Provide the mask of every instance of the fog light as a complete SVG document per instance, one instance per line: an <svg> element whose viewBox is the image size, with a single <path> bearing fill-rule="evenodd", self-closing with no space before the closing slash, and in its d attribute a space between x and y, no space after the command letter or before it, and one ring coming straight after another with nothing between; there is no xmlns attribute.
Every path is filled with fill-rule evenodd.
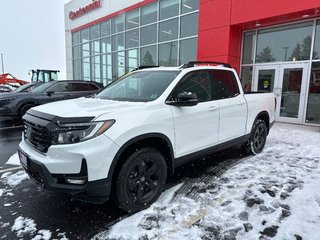
<svg viewBox="0 0 320 240"><path fill-rule="evenodd" d="M85 183L85 180L77 179L66 179L66 181L67 183L81 185Z"/></svg>

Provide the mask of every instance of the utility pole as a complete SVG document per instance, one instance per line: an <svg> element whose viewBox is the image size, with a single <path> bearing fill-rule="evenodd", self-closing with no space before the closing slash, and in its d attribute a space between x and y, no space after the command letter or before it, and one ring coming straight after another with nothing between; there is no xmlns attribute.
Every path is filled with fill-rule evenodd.
<svg viewBox="0 0 320 240"><path fill-rule="evenodd" d="M285 53L284 60L287 61L287 52L289 47L282 47L285 51Z"/></svg>
<svg viewBox="0 0 320 240"><path fill-rule="evenodd" d="M1 52L1 56L2 70L3 75L4 73L4 67L3 58L3 54Z"/></svg>

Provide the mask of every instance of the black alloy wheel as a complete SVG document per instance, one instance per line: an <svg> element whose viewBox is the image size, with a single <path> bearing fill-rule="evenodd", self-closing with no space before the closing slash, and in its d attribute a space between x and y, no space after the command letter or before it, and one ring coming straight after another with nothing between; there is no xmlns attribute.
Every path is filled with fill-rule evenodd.
<svg viewBox="0 0 320 240"><path fill-rule="evenodd" d="M144 148L136 151L125 161L119 173L116 186L116 195L119 207L128 212L135 212L141 210L150 206L153 202L157 200L163 190L166 181L167 173L167 169L165 160L161 153L155 149L149 148Z"/></svg>
<svg viewBox="0 0 320 240"><path fill-rule="evenodd" d="M22 118L29 109L35 106L34 104L26 104L22 106L19 112L19 115L21 121L22 119Z"/></svg>
<svg viewBox="0 0 320 240"><path fill-rule="evenodd" d="M248 153L252 154L256 154L261 153L265 145L267 137L267 129L265 121L259 119L255 121L251 134L249 141L247 145L247 149Z"/></svg>

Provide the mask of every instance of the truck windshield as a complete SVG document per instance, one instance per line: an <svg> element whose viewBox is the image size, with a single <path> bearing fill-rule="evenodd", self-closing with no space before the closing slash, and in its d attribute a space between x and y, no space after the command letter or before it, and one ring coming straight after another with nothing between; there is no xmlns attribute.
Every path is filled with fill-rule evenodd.
<svg viewBox="0 0 320 240"><path fill-rule="evenodd" d="M135 72L128 74L124 76L112 83L108 86L95 97L97 98L120 101L124 101L145 102L152 101L158 98L164 91L168 86L176 77L181 71L174 70L176 71L160 70L158 71L147 71Z"/></svg>

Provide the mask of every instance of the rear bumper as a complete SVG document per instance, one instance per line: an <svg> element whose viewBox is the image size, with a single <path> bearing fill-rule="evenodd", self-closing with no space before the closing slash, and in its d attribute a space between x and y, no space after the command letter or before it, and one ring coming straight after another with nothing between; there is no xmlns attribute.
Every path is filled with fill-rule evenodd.
<svg viewBox="0 0 320 240"><path fill-rule="evenodd" d="M96 203L102 203L108 201L111 190L111 182L108 178L92 181L88 181L88 177L87 164L86 159L82 159L81 168L80 172L76 174L51 174L44 164L38 161L33 159L20 148L18 151L21 164L27 173L35 182L39 184L44 188L48 190L66 193L74 196L74 197L84 201ZM75 184L68 182L70 180L77 180L84 182L81 184ZM26 162L21 161L22 156L26 156Z"/></svg>

